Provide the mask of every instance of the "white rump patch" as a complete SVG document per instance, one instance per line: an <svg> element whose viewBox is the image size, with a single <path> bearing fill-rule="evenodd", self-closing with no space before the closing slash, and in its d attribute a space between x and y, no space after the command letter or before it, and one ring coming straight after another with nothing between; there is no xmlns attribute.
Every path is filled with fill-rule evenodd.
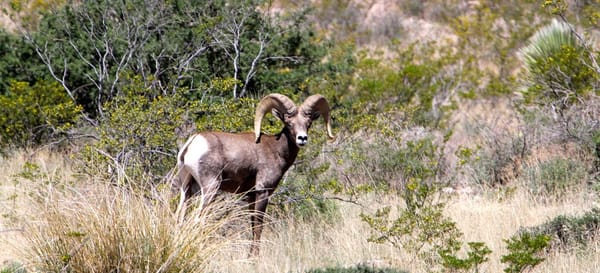
<svg viewBox="0 0 600 273"><path fill-rule="evenodd" d="M204 136L200 135L196 135L191 137L181 150L180 153L187 150L181 163L195 171L202 157L209 152L209 146L208 142Z"/></svg>

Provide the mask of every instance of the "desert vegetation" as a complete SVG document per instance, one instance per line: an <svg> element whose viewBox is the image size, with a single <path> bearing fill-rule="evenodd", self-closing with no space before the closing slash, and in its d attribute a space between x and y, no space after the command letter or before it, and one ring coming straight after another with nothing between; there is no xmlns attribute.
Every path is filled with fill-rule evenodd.
<svg viewBox="0 0 600 273"><path fill-rule="evenodd" d="M376 1L329 0L315 1L140 1L43 1L13 0L0 3L2 18L0 33L0 272L558 272L596 272L600 265L600 72L598 44L600 1L414 1L410 0ZM186 217L177 214L178 195L173 192L178 150L189 136L197 131L252 132L255 109L262 96L277 92L300 102L311 95L322 94L329 102L334 141L322 133L313 133L269 200L259 256L248 258L252 236L246 200L243 195L219 194L212 204L201 210L201 198L191 198ZM268 114L262 121L263 132L274 135L284 126L278 119ZM316 122L310 132L326 132L325 124Z"/></svg>

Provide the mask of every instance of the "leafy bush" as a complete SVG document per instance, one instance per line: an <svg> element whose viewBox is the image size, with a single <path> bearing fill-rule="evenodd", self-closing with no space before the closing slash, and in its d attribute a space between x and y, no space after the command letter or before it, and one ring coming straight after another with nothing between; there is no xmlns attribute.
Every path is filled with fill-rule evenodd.
<svg viewBox="0 0 600 273"><path fill-rule="evenodd" d="M360 105L359 112L371 114L386 113L411 125L435 128L444 128L448 118L454 108L454 93L466 91L452 79L464 71L455 71L454 67L456 60L450 52L444 48L433 43L428 43L423 45L414 44L407 47L396 47L393 53L395 57L389 61L377 56L378 52L360 52L359 59L356 68L357 76L353 87L344 97L352 100L356 105ZM438 54L440 57L431 57Z"/></svg>
<svg viewBox="0 0 600 273"><path fill-rule="evenodd" d="M459 9L456 14L449 14L444 21L454 30L453 34L457 35L456 56L460 62L460 68L463 72L459 74L463 84L467 84L465 90L460 90L462 98L488 97L486 98L503 97L512 93L516 84L516 80L513 72L521 67L515 53L527 38L544 19L540 14L538 4L531 1L519 1L511 0L500 3L492 1L480 1L478 5L470 6L459 5L456 0L453 4L446 4L450 1L440 1L446 3L439 5L443 12ZM528 20L523 18L535 18L540 20Z"/></svg>
<svg viewBox="0 0 600 273"><path fill-rule="evenodd" d="M461 271L470 272L471 270L475 272L479 272L479 266L484 263L488 261L489 258L487 256L493 252L482 242L468 242L469 249L467 252L467 258L458 258L456 252L461 249L448 249L440 250L439 252L442 262L443 267L451 272L457 272Z"/></svg>
<svg viewBox="0 0 600 273"><path fill-rule="evenodd" d="M544 234L536 235L532 235L526 232L514 236L507 240L504 240L510 253L501 257L501 263L508 263L508 267L504 269L504 272L511 273L516 273L523 272L528 269L529 270L544 261L545 259L539 256L549 245L550 237Z"/></svg>
<svg viewBox="0 0 600 273"><path fill-rule="evenodd" d="M564 22L553 20L551 24L542 28L530 39L529 44L521 49L521 58L527 70L527 82L523 94L527 102L553 105L557 111L561 111L582 99L591 92L597 92L597 86L600 75L591 66L590 54L576 37L571 26Z"/></svg>
<svg viewBox="0 0 600 273"><path fill-rule="evenodd" d="M145 88L139 77L132 77L129 86L126 87L122 96L117 97L107 105L104 111L106 115L97 128L98 141L86 145L82 152L78 154L79 169L82 173L111 180L116 183L127 183L131 186L146 188L152 185L156 185L176 164L176 160L178 136L177 132L185 127L189 120L186 116L188 108L195 109L197 104L191 103L187 104L183 98L182 92L171 96L163 96L158 94L150 88Z"/></svg>
<svg viewBox="0 0 600 273"><path fill-rule="evenodd" d="M260 7L268 1L259 0L241 1L147 1L135 0L121 1L109 0L103 2L85 1L78 5L58 5L44 14L37 31L26 34L46 65L51 76L62 84L65 88L86 110L92 117L101 116L103 104L110 101L121 93L123 86L129 84L122 77L122 73L133 73L139 75L165 95L175 93L177 88L187 88L198 98L203 97L214 79L232 79L234 83L217 95L228 98L236 98L258 96L268 92L301 91L307 78L319 78L313 75L329 74L330 68L322 60L328 49L328 44L318 38L307 21L305 9L290 11L284 14L268 13ZM121 16L106 16L106 14L118 14Z"/></svg>
<svg viewBox="0 0 600 273"><path fill-rule="evenodd" d="M597 239L600 234L600 208L595 208L590 211L585 212L583 215L575 216L560 215L538 226L525 229L521 233L529 233L533 235L546 235L550 237L551 241L551 247L555 249L568 249L574 247L582 247Z"/></svg>
<svg viewBox="0 0 600 273"><path fill-rule="evenodd" d="M0 153L9 146L24 147L42 144L67 136L69 130L73 128L78 119L82 108L74 104L61 87L56 83L40 81L33 85L23 82L12 81L10 85L9 93L5 95L0 95Z"/></svg>
<svg viewBox="0 0 600 273"><path fill-rule="evenodd" d="M311 269L305 273L407 273L404 271L400 271L396 269L388 268L378 268L360 264L354 267L333 267L322 269Z"/></svg>
<svg viewBox="0 0 600 273"><path fill-rule="evenodd" d="M5 95L9 92L10 86L12 81L26 82L32 84L46 78L46 68L42 62L37 56L33 47L26 42L24 38L16 34L11 33L0 27L0 95Z"/></svg>
<svg viewBox="0 0 600 273"><path fill-rule="evenodd" d="M416 257L421 257L428 261L432 261L436 260L435 256L438 250L453 249L460 246L458 238L462 235L456 226L455 222L443 215L443 207L441 203L434 205L422 205L418 208L399 210L399 217L392 217L390 207L378 209L374 215L361 214L362 220L368 224L372 229L372 233L368 240L375 243L388 243L397 248L405 250ZM414 190L423 193L429 190L423 188Z"/></svg>
<svg viewBox="0 0 600 273"><path fill-rule="evenodd" d="M388 243L395 247L406 251L429 265L436 264L454 270L475 268L486 260L485 256L491 252L483 243L473 243L469 244L471 248L468 259L461 259L456 256L462 245L460 238L462 234L454 221L444 215L445 203L440 199L439 190L447 182L440 179L443 164L440 161L440 148L429 138L425 138L406 142L406 146L398 150L396 160L391 160L394 164L395 171L401 173L404 180L401 187L401 193L404 199L405 207L398 207L398 216L393 216L391 207L386 207L379 209L373 214L361 213L361 219L371 227L371 234L368 240L375 243Z"/></svg>

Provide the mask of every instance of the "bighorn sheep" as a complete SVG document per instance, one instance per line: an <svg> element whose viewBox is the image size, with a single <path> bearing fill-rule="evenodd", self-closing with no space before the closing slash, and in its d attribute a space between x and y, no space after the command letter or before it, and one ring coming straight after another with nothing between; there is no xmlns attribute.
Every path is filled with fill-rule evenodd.
<svg viewBox="0 0 600 273"><path fill-rule="evenodd" d="M301 106L297 107L291 99L282 94L271 94L264 97L257 106L255 114L254 127L254 134L248 133L203 132L191 136L180 150L178 154L179 182L175 186L179 189L181 201L180 206L184 206L183 202L195 194L201 192L203 206L209 204L214 197L218 190L235 193L246 193L252 214L251 221L253 240L250 250L250 256L256 256L259 251L258 244L262 232L263 216L266 210L269 196L273 193L285 173L295 161L300 148L308 143L308 131L312 122L320 116L324 117L328 138L333 139L330 122L330 105L322 95L313 95L308 97ZM279 135L261 135L261 123L266 113L270 111L285 124Z"/></svg>

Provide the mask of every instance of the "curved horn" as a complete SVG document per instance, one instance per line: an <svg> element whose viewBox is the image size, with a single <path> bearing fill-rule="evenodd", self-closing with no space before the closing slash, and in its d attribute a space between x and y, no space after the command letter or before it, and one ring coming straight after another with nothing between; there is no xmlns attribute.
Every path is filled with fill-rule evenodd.
<svg viewBox="0 0 600 273"><path fill-rule="evenodd" d="M324 118L326 125L327 132L327 136L331 139L335 138L332 133L331 127L330 116L330 109L328 101L320 94L316 94L308 97L300 107L301 110L304 115L311 117L316 113L320 114Z"/></svg>
<svg viewBox="0 0 600 273"><path fill-rule="evenodd" d="M287 115L292 116L297 113L297 108L293 101L286 96L281 94L271 94L266 96L261 100L257 106L255 114L254 128L255 134L255 142L258 143L260 137L262 120L266 113L274 109L282 115ZM279 119L283 118L283 116L278 116Z"/></svg>

